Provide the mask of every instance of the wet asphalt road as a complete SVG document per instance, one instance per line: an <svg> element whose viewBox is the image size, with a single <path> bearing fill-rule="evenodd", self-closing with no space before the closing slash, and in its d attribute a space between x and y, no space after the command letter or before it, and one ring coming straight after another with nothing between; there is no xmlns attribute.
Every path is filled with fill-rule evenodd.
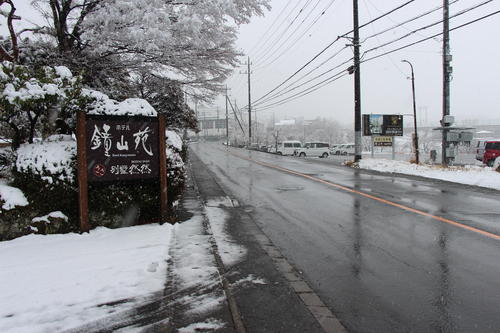
<svg viewBox="0 0 500 333"><path fill-rule="evenodd" d="M500 332L500 240L465 228L468 226L500 236L500 193L496 191L456 185L443 182L382 175L343 167L330 160L295 158L225 147L218 144L195 143L190 148L215 174L226 192L248 207L258 224L287 258L300 271L311 286L350 332ZM453 225L309 179L264 166L247 159L253 159L299 172L456 222L461 225Z"/></svg>

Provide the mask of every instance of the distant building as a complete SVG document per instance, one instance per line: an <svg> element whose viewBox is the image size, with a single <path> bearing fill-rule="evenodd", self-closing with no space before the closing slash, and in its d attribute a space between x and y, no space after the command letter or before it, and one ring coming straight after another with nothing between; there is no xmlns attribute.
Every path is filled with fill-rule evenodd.
<svg viewBox="0 0 500 333"><path fill-rule="evenodd" d="M294 119L289 119L285 120L282 120L277 123L275 123L275 126L287 126L294 125L296 124L296 120Z"/></svg>
<svg viewBox="0 0 500 333"><path fill-rule="evenodd" d="M198 119L198 123L200 131L198 134L200 137L216 139L226 136L226 118L222 119L215 117L205 117L202 119Z"/></svg>

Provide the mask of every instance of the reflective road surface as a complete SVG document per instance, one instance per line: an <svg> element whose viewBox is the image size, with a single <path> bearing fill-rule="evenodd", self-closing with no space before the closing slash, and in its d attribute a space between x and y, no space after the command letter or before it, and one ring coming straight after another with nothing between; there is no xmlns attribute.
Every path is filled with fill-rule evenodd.
<svg viewBox="0 0 500 333"><path fill-rule="evenodd" d="M301 159L233 148L227 148L220 144L193 143L191 149L215 174L221 186L247 208L262 229L303 276L349 331L356 332L500 332L500 192L457 185L437 181L388 176L349 168L337 165L331 159Z"/></svg>

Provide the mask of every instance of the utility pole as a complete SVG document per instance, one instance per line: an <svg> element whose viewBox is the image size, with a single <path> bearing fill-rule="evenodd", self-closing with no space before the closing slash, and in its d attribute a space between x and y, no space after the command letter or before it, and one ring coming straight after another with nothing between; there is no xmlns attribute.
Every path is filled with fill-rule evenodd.
<svg viewBox="0 0 500 333"><path fill-rule="evenodd" d="M248 126L249 134L249 145L251 145L252 141L252 136L251 117L251 81L250 77L251 73L250 68L250 58L249 56L247 62L248 86L248 112L249 122Z"/></svg>
<svg viewBox="0 0 500 333"><path fill-rule="evenodd" d="M416 104L415 89L415 79L413 65L407 60L402 60L402 62L405 62L409 64L411 68L412 93L413 99L413 104L414 124L414 128L415 130L414 137L415 161L418 166L419 162L419 146L418 141L417 120Z"/></svg>
<svg viewBox="0 0 500 333"><path fill-rule="evenodd" d="M449 159L447 155L447 150L449 146L447 139L448 130L446 128L451 124L446 120L450 114L450 76L452 69L450 65L451 59L449 39L449 0L443 0L443 105L441 125L443 127L442 134L442 165L447 166L449 162Z"/></svg>
<svg viewBox="0 0 500 333"><path fill-rule="evenodd" d="M230 146L229 145L229 129L228 124L229 126L228 115L228 89L226 84L225 91L225 103L226 119L225 123L226 129L226 147Z"/></svg>
<svg viewBox="0 0 500 333"><path fill-rule="evenodd" d="M217 120L215 122L215 127L217 128L217 132L218 140L220 140L220 134L219 117L219 106L217 106Z"/></svg>
<svg viewBox="0 0 500 333"><path fill-rule="evenodd" d="M199 118L198 109L198 101L199 100L195 99L195 113L198 125L203 125ZM199 139L199 132L197 132L196 134L198 141ZM200 130L204 127L200 126L199 130Z"/></svg>
<svg viewBox="0 0 500 333"><path fill-rule="evenodd" d="M360 72L359 31L358 8L358 0L353 0L353 23L354 33L353 37L354 57L354 129L355 153L354 162L361 160L361 95Z"/></svg>

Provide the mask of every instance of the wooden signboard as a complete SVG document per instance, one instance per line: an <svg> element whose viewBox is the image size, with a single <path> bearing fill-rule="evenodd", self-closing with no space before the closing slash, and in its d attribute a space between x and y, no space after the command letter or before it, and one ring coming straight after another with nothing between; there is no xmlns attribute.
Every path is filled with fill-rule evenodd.
<svg viewBox="0 0 500 333"><path fill-rule="evenodd" d="M88 221L88 183L123 182L129 182L160 179L160 214L163 222L167 216L167 178L166 165L165 122L164 116L154 117L97 116L87 116L79 111L77 122L78 167L79 181L80 231L88 231L90 227Z"/></svg>

